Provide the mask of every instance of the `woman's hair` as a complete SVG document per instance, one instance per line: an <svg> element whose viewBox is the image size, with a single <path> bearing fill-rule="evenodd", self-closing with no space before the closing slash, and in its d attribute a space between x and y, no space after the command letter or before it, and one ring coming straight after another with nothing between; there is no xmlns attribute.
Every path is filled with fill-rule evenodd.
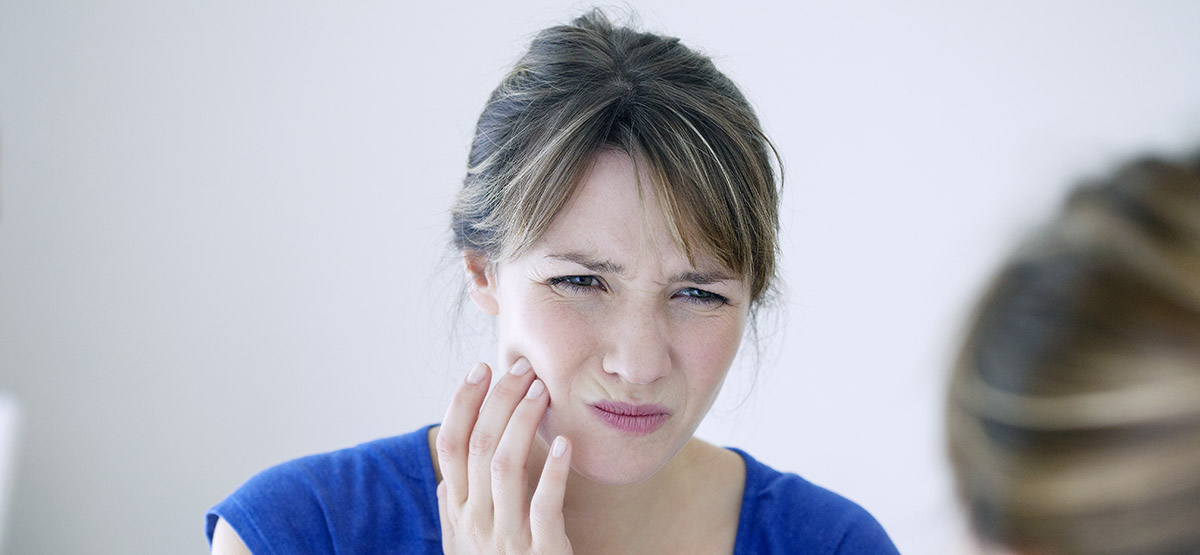
<svg viewBox="0 0 1200 555"><path fill-rule="evenodd" d="M606 148L624 151L645 171L676 243L691 259L698 249L749 281L753 299L758 300L770 284L775 271L778 219L777 177L771 163L774 152L751 107L735 85L708 58L689 49L676 39L614 26L601 11L594 10L568 24L545 29L535 37L529 49L491 95L479 119L469 154L467 175L451 212L455 246L497 260L518 256L541 235L570 198L596 152Z"/></svg>
<svg viewBox="0 0 1200 555"><path fill-rule="evenodd" d="M1081 185L1069 197L1056 221L1039 233L1003 267L978 306L955 367L948 392L947 435L958 488L975 530L984 539L1010 548L1047 553L1200 553L1200 163L1179 164L1149 157L1127 165L1108 180Z"/></svg>

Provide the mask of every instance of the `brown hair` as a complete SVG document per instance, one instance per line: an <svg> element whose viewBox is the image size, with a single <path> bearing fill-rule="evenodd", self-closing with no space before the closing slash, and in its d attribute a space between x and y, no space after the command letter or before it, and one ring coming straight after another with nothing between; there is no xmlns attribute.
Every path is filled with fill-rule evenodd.
<svg viewBox="0 0 1200 555"><path fill-rule="evenodd" d="M492 260L515 257L540 236L569 199L596 151L608 148L623 151L645 167L676 243L691 257L697 247L749 281L753 300L759 300L774 276L778 221L777 177L771 163L774 150L746 99L729 79L715 68L710 59L683 46L677 39L614 26L601 11L594 10L566 25L548 28L536 35L529 49L491 95L479 119L469 155L467 175L452 210L453 241L459 249L485 254Z"/></svg>
<svg viewBox="0 0 1200 555"><path fill-rule="evenodd" d="M1200 553L1200 163L1179 164L1149 157L1127 165L1108 180L1079 186L1069 197L1059 217L1018 252L999 273L979 304L953 372L948 398L947 435L958 490L978 535L1009 548L1054 553Z"/></svg>

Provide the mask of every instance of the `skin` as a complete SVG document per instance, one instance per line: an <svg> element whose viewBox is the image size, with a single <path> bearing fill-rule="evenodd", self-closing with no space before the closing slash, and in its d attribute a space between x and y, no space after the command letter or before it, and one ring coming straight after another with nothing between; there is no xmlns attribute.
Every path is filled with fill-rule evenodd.
<svg viewBox="0 0 1200 555"><path fill-rule="evenodd" d="M484 403L485 383L462 382L441 428L430 431L434 454L444 478L443 529L453 529L456 538L443 541L447 553L512 551L613 553L666 552L730 552L733 548L745 470L739 456L691 437L713 403L739 345L751 302L748 282L700 255L691 262L674 242L648 186L640 191L634 161L622 152L599 152L575 195L545 233L517 259L496 262L467 254L466 263L474 304L496 318L501 368L532 369L519 375L505 373ZM613 429L595 416L590 405L600 400L663 405L672 413L662 427L642 437ZM546 457L553 440L568 437L570 446L562 459ZM546 391L533 398L522 397L536 378Z"/></svg>
<svg viewBox="0 0 1200 555"><path fill-rule="evenodd" d="M441 426L430 429L429 440L439 485L438 500L445 553L731 553L734 547L745 474L740 456L692 437L715 399L737 351L751 304L749 282L699 254L691 262L674 242L649 186L639 191L638 181L649 182L626 153L598 152L571 201L535 243L516 259L495 261L468 252L464 257L474 304L496 320L499 347L498 370L479 364L460 383ZM600 400L663 405L671 416L654 432L639 437L617 430L596 417L590 405ZM213 549L237 539L232 528L218 524ZM556 440L562 448L550 456Z"/></svg>
<svg viewBox="0 0 1200 555"><path fill-rule="evenodd" d="M215 555L250 555L250 551L245 545L235 530L223 519L219 519L215 528L211 548L211 552Z"/></svg>

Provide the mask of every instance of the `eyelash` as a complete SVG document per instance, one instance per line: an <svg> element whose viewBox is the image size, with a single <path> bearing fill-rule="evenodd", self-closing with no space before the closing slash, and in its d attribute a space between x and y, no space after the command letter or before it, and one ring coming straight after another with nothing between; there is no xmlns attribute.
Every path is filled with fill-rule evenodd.
<svg viewBox="0 0 1200 555"><path fill-rule="evenodd" d="M547 280L547 284L556 287L562 288L568 291L579 293L585 293L595 289L606 291L607 289L597 276L585 275L556 276ZM688 302L705 306L719 306L728 304L728 298L713 292L693 287L685 287L675 294L680 295ZM585 285L577 282L590 280L590 284Z"/></svg>
<svg viewBox="0 0 1200 555"><path fill-rule="evenodd" d="M553 286L560 287L573 292L585 292L598 286L601 291L607 290L597 276L581 275L572 275L570 276L560 276L549 279L547 283ZM574 282L574 280L582 281L583 280L591 280L592 284L586 285Z"/></svg>
<svg viewBox="0 0 1200 555"><path fill-rule="evenodd" d="M729 303L728 299L721 295L709 291L691 287L686 287L680 291L690 291L699 294L703 296L697 296L693 294L685 295L689 302L697 303L702 305L721 306Z"/></svg>

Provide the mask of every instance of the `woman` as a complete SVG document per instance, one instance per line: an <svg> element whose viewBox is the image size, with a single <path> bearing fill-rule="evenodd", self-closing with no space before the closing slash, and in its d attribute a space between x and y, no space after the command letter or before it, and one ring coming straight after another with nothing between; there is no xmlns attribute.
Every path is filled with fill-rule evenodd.
<svg viewBox="0 0 1200 555"><path fill-rule="evenodd" d="M774 471L740 451L717 448L692 437L728 371L754 308L768 290L774 270L778 197L769 144L744 96L706 59L672 39L613 26L597 11L566 25L544 30L491 96L478 122L464 184L453 211L452 228L469 279L469 296L479 309L495 318L499 343L498 369L480 363L464 377L440 426L282 465L257 476L208 514L213 552L275 551L625 553L895 553L887 535L863 509L798 477Z"/></svg>
<svg viewBox="0 0 1200 555"><path fill-rule="evenodd" d="M1061 214L1006 265L982 299L952 377L947 417L949 446L959 491L976 534L986 549L1043 554L1166 554L1200 552L1200 162L1181 164L1150 158L1127 165L1108 180L1083 186L1070 196Z"/></svg>

